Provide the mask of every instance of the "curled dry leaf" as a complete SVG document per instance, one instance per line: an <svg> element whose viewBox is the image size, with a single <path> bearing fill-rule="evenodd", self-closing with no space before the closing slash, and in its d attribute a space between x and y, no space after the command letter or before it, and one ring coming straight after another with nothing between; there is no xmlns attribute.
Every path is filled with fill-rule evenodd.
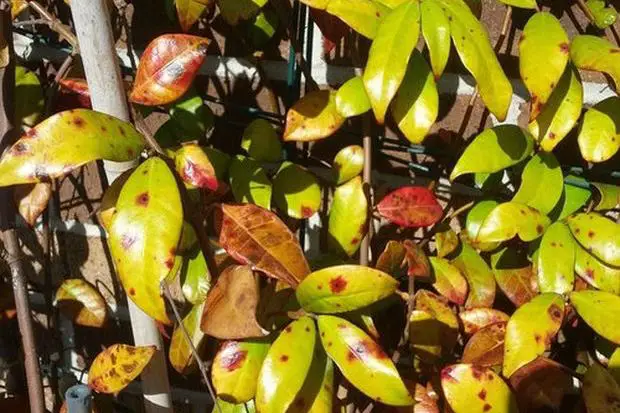
<svg viewBox="0 0 620 413"><path fill-rule="evenodd" d="M500 322L486 326L475 333L468 341L463 351L463 355L461 361L464 363L468 363L483 367L490 367L502 365L504 353L504 341L506 329L506 322Z"/></svg>
<svg viewBox="0 0 620 413"><path fill-rule="evenodd" d="M58 308L76 324L89 327L102 327L105 323L107 319L107 307L104 299L98 291L89 283L81 279L70 279L64 281L60 286L56 292L54 303Z"/></svg>
<svg viewBox="0 0 620 413"><path fill-rule="evenodd" d="M59 100L63 99L63 95L74 96L78 104L83 108L89 109L92 107L91 98L90 92L86 80L81 78L66 78L59 81L60 91L61 96Z"/></svg>
<svg viewBox="0 0 620 413"><path fill-rule="evenodd" d="M180 374L188 374L192 372L197 365L197 361L194 357L189 343L181 327L177 325L172 335L169 351L169 361L173 368ZM205 303L204 302L194 306L182 321L184 327L187 331L194 347L200 353L205 342L206 335L201 330L200 325Z"/></svg>
<svg viewBox="0 0 620 413"><path fill-rule="evenodd" d="M395 190L386 195L377 205L377 210L382 217L393 223L403 227L425 227L434 224L440 220L443 214L443 209L439 204L435 196L427 187L406 186Z"/></svg>
<svg viewBox="0 0 620 413"><path fill-rule="evenodd" d="M459 317L463 326L464 334L469 335L474 334L481 329L491 324L502 322L506 322L509 320L509 316L503 312L492 308L475 308L467 310L459 312Z"/></svg>
<svg viewBox="0 0 620 413"><path fill-rule="evenodd" d="M339 112L336 105L335 92L327 90L317 90L309 93L295 103L288 111L286 117L286 125L283 137L284 141L313 141L325 138L333 134L339 129L346 119Z"/></svg>
<svg viewBox="0 0 620 413"><path fill-rule="evenodd" d="M17 205L18 211L22 218L31 226L33 226L38 218L46 209L52 194L51 184L44 182L40 183L16 186L13 192L13 196L14 200Z"/></svg>
<svg viewBox="0 0 620 413"><path fill-rule="evenodd" d="M154 106L168 104L178 99L187 92L205 58L209 40L201 37L179 34L166 34L158 37L149 43L140 60L133 88L130 94L130 101L147 106Z"/></svg>
<svg viewBox="0 0 620 413"><path fill-rule="evenodd" d="M121 344L114 344L98 354L90 367L88 375L88 386L95 391L101 393L115 394L119 392L138 376L148 364L157 350L155 346L134 347L129 345Z"/></svg>
<svg viewBox="0 0 620 413"><path fill-rule="evenodd" d="M280 280L294 287L310 273L310 269L296 237L276 215L269 211L252 204L238 205L222 204L220 209L221 213L219 240L220 245L235 259L240 262L251 265L254 269L262 271L269 276Z"/></svg>

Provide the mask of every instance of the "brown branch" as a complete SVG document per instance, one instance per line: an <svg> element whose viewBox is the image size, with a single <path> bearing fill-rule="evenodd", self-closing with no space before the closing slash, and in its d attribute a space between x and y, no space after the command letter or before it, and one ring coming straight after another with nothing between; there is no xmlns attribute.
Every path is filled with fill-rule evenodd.
<svg viewBox="0 0 620 413"><path fill-rule="evenodd" d="M43 19L47 21L47 25L54 31L57 33L68 42L69 42L73 49L76 54L79 49L77 37L71 30L68 26L64 25L60 20L55 17L50 13L40 4L34 0L28 1L28 5L40 15Z"/></svg>

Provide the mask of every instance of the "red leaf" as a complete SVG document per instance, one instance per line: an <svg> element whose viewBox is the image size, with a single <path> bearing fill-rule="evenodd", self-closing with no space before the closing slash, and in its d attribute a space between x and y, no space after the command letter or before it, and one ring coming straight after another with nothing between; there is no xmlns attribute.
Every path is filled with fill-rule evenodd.
<svg viewBox="0 0 620 413"><path fill-rule="evenodd" d="M90 109L92 107L91 102L91 98L87 82L83 79L77 78L67 78L59 81L60 89L61 94L70 96L75 98L77 102L79 107Z"/></svg>
<svg viewBox="0 0 620 413"><path fill-rule="evenodd" d="M442 208L437 201L433 193L425 187L407 186L398 189L390 193L382 199L377 206L378 211L381 216L393 223L403 227L422 227L429 226L439 221L443 214Z"/></svg>

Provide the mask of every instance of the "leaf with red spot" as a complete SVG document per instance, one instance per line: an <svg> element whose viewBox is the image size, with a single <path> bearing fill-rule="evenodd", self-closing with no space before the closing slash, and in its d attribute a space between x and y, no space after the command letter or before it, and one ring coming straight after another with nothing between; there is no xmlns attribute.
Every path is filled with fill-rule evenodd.
<svg viewBox="0 0 620 413"><path fill-rule="evenodd" d="M305 316L287 325L273 343L267 354L259 374L255 401L258 411L278 413L284 413L293 403L297 394L302 388L310 369L315 351L316 339L316 327L312 318Z"/></svg>
<svg viewBox="0 0 620 413"><path fill-rule="evenodd" d="M205 58L209 39L195 36L178 34L168 34L157 37L149 44L141 57L135 79L134 86L130 94L130 101L147 106L155 106L167 104L173 102L185 94L191 85L197 73Z"/></svg>
<svg viewBox="0 0 620 413"><path fill-rule="evenodd" d="M177 150L174 157L175 161L176 171L184 182L189 188L197 188L208 189L212 191L222 190L221 186L227 186L218 180L215 169L208 156L199 145L192 143L183 146Z"/></svg>
<svg viewBox="0 0 620 413"><path fill-rule="evenodd" d="M490 367L502 365L504 353L504 341L506 329L506 322L499 322L487 326L481 329L472 336L467 343L463 351L462 362L484 367Z"/></svg>
<svg viewBox="0 0 620 413"><path fill-rule="evenodd" d="M14 200L17 205L18 212L28 225L33 226L39 217L46 209L52 194L51 183L41 182L40 183L16 186L13 192L13 196Z"/></svg>
<svg viewBox="0 0 620 413"><path fill-rule="evenodd" d="M48 118L31 129L10 148L0 160L0 186L39 182L61 177L89 162L99 159L121 162L135 159L144 147L143 137L132 125L105 114L84 109L78 109L59 113Z"/></svg>
<svg viewBox="0 0 620 413"><path fill-rule="evenodd" d="M391 295L395 292L399 283L389 275L381 271L364 266L354 265L341 265L326 268L312 273L305 278L296 289L297 300L305 311L316 313L338 313L356 310L365 307Z"/></svg>
<svg viewBox="0 0 620 413"><path fill-rule="evenodd" d="M121 190L116 206L117 213L113 217L109 231L109 242L111 254L116 265L117 273L129 299L154 319L165 324L170 324L164 301L160 294L160 284L173 270L176 254L176 249L180 239L183 222L183 211L180 195L175 178L165 161L155 157L147 160L134 170Z"/></svg>
<svg viewBox="0 0 620 413"><path fill-rule="evenodd" d="M520 368L544 353L548 348L561 326L564 318L564 302L561 295L553 293L545 293L536 297L516 310L508 322L506 330L503 369L503 376L509 377Z"/></svg>
<svg viewBox="0 0 620 413"><path fill-rule="evenodd" d="M410 240L404 240L402 244L406 251L405 258L408 269L408 276L413 277L419 277L425 279L430 278L431 274L431 265L426 254L420 245Z"/></svg>
<svg viewBox="0 0 620 413"><path fill-rule="evenodd" d="M584 281L596 289L612 293L617 295L620 294L620 268L612 267L605 264L579 245L575 245L575 253L573 263L574 272ZM572 292L572 284L571 289Z"/></svg>
<svg viewBox="0 0 620 413"><path fill-rule="evenodd" d="M433 269L434 279L433 287L443 296L452 302L459 305L464 305L468 294L468 286L467 281L458 268L445 259L436 257L430 257L430 262Z"/></svg>
<svg viewBox="0 0 620 413"><path fill-rule="evenodd" d="M307 94L294 104L288 111L286 117L286 126L283 137L284 141L313 141L326 138L336 132L342 125L346 118L339 113L336 104L336 92L327 90L317 90Z"/></svg>
<svg viewBox="0 0 620 413"><path fill-rule="evenodd" d="M109 231L112 220L117 211L116 206L123 186L132 174L135 169L129 169L120 175L108 186L103 195L97 216L101 224L107 232Z"/></svg>
<svg viewBox="0 0 620 413"><path fill-rule="evenodd" d="M216 0L219 7L221 16L228 24L235 26L242 20L247 20L256 14L267 2L267 0Z"/></svg>
<svg viewBox="0 0 620 413"><path fill-rule="evenodd" d="M188 374L194 371L197 366L197 362L192 353L190 344L180 326L176 326L172 335L169 351L169 361L173 368L180 374ZM206 341L206 335L200 330L200 323L205 302L194 306L182 321L184 327L187 331L191 339L193 345L200 354Z"/></svg>
<svg viewBox="0 0 620 413"><path fill-rule="evenodd" d="M331 172L333 181L337 184L340 185L352 179L362 173L365 160L363 149L360 145L351 145L341 149L334 158Z"/></svg>
<svg viewBox="0 0 620 413"><path fill-rule="evenodd" d="M529 242L542 236L545 230L551 223L550 219L535 209L526 205L515 202L506 202L496 206L483 221L480 227L477 235L476 242L482 242L486 243L507 241L517 236L523 241Z"/></svg>
<svg viewBox="0 0 620 413"><path fill-rule="evenodd" d="M88 374L88 386L95 391L101 393L116 394L122 390L132 381L139 376L143 369L146 367L157 350L155 346L134 347L129 345L121 344L114 344L98 354L90 367Z"/></svg>
<svg viewBox="0 0 620 413"><path fill-rule="evenodd" d="M315 176L304 168L291 162L285 161L280 167L273 180L273 198L276 205L290 217L298 219L306 219L311 217L320 209L322 197L321 188Z"/></svg>
<svg viewBox="0 0 620 413"><path fill-rule="evenodd" d="M546 230L541 241L536 262L536 273L541 292L554 292L560 294L564 294L573 290L575 266L576 246L568 228L563 222L555 222Z"/></svg>
<svg viewBox="0 0 620 413"><path fill-rule="evenodd" d="M260 326L256 318L256 311L259 299L259 292L258 279L249 266L229 266L220 275L215 285L209 292L201 322L201 329L208 335L221 339L239 339L265 336L267 332Z"/></svg>
<svg viewBox="0 0 620 413"><path fill-rule="evenodd" d="M398 373L393 363L377 343L370 338L365 332L348 321L335 316L321 315L318 319L318 325L323 346L328 355L336 364L346 379L358 389L372 399L384 404L398 406L407 406L412 405L414 401Z"/></svg>
<svg viewBox="0 0 620 413"><path fill-rule="evenodd" d="M620 244L618 241L620 238L620 225L596 213L583 213L568 217L567 222L571 231L577 242L603 262L611 266L620 267Z"/></svg>
<svg viewBox="0 0 620 413"><path fill-rule="evenodd" d="M212 2L212 0L175 0L175 3L179 22L183 31L187 33L193 25Z"/></svg>
<svg viewBox="0 0 620 413"><path fill-rule="evenodd" d="M329 234L328 243L332 251L351 256L359 249L362 240L366 234L367 230L368 210L368 201L363 188L361 177L357 176L336 188L331 206L329 211L328 232Z"/></svg>
<svg viewBox="0 0 620 413"><path fill-rule="evenodd" d="M211 375L214 388L218 397L231 403L244 403L253 399L256 393L259 373L271 344L267 341L249 341L227 341L222 343L213 360Z"/></svg>
<svg viewBox="0 0 620 413"><path fill-rule="evenodd" d="M494 371L489 368L478 367L470 364L455 364L445 367L441 372L441 384L444 395L451 409L456 413L470 413L474 412L497 413L518 413L516 398L509 387Z"/></svg>
<svg viewBox="0 0 620 413"><path fill-rule="evenodd" d="M105 323L107 319L107 309L105 300L101 295L91 284L81 279L68 279L63 282L56 292L54 303L61 311L64 314L76 324L89 327L102 327Z"/></svg>
<svg viewBox="0 0 620 413"><path fill-rule="evenodd" d="M493 273L483 258L467 243L462 243L462 247L458 255L452 262L461 272L465 277L469 286L469 292L465 306L466 308L481 307L492 307L495 298L496 288L496 283Z"/></svg>
<svg viewBox="0 0 620 413"><path fill-rule="evenodd" d="M532 266L525 255L520 254L513 248L505 248L491 255L491 262L496 281L498 286L513 304L518 307L529 301L538 294L538 287Z"/></svg>
<svg viewBox="0 0 620 413"><path fill-rule="evenodd" d="M284 223L272 212L252 204L238 205L222 204L220 210L221 214L218 224L220 228L219 239L220 245L237 261L251 265L254 269L259 270L271 277L278 279L291 286L296 287L310 272L309 266L297 239Z"/></svg>
<svg viewBox="0 0 620 413"><path fill-rule="evenodd" d="M469 335L474 334L481 329L491 324L501 322L506 322L509 320L509 316L503 312L492 308L472 308L474 309L465 310L459 313L459 317L463 326L464 334Z"/></svg>
<svg viewBox="0 0 620 413"><path fill-rule="evenodd" d="M607 39L592 35L577 35L572 40L570 47L570 58L579 69L597 71L608 74L613 80L617 91L620 87L620 49Z"/></svg>
<svg viewBox="0 0 620 413"><path fill-rule="evenodd" d="M393 223L403 227L425 227L434 224L440 220L443 214L443 210L437 201L436 196L426 187L406 186L398 189L385 196L377 205L377 210L382 217Z"/></svg>
<svg viewBox="0 0 620 413"><path fill-rule="evenodd" d="M585 290L583 291L575 291L570 294L570 301L579 316L599 335L616 344L620 344L620 297L614 294L602 291Z"/></svg>

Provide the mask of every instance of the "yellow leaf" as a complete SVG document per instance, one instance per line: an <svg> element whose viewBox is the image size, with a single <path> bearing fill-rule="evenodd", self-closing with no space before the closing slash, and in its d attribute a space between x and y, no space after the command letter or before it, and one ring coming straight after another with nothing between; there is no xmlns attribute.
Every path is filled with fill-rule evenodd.
<svg viewBox="0 0 620 413"><path fill-rule="evenodd" d="M116 394L126 387L127 385L141 374L142 370L146 367L157 350L155 346L134 347L129 345L121 344L114 344L97 355L89 370L89 380L88 384L90 388L97 392L102 393Z"/></svg>

